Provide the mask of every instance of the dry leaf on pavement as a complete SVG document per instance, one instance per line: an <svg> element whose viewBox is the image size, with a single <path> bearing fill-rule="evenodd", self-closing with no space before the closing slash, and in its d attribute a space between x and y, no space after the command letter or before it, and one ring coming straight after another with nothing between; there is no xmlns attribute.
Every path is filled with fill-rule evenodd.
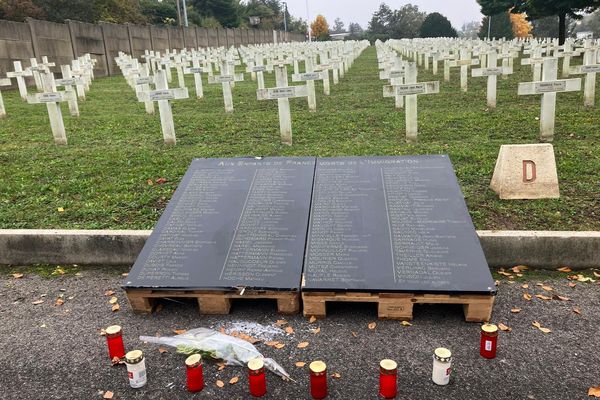
<svg viewBox="0 0 600 400"><path fill-rule="evenodd" d="M556 294L555 293L552 297L553 300L568 301L570 301L570 298Z"/></svg>
<svg viewBox="0 0 600 400"><path fill-rule="evenodd" d="M594 396L592 397L600 398L600 387L590 387L588 391L588 396Z"/></svg>
<svg viewBox="0 0 600 400"><path fill-rule="evenodd" d="M113 296L115 292L111 290L106 290L108 291L105 291L104 295L108 297L111 296Z"/></svg>
<svg viewBox="0 0 600 400"><path fill-rule="evenodd" d="M410 322L406 321L402 321L401 324L403 326L412 326L412 324Z"/></svg>
<svg viewBox="0 0 600 400"><path fill-rule="evenodd" d="M524 289L528 289L529 288L529 284L526 283L520 286Z"/></svg>
<svg viewBox="0 0 600 400"><path fill-rule="evenodd" d="M297 348L302 349L308 347L309 343L310 342L302 342L297 345Z"/></svg>
<svg viewBox="0 0 600 400"><path fill-rule="evenodd" d="M120 307L118 303L117 304L113 304L111 310L114 312L116 312L120 310Z"/></svg>
<svg viewBox="0 0 600 400"><path fill-rule="evenodd" d="M316 322L317 318L313 315L309 318L309 323L313 324L312 323Z"/></svg>
<svg viewBox="0 0 600 400"><path fill-rule="evenodd" d="M13 278L18 279L23 278L24 275L21 273L14 273L12 274Z"/></svg>
<svg viewBox="0 0 600 400"><path fill-rule="evenodd" d="M311 333L316 334L320 333L321 329L320 326L319 328L313 329L312 328Z"/></svg>
<svg viewBox="0 0 600 400"><path fill-rule="evenodd" d="M110 304L116 304L118 300L118 298L113 296L109 301Z"/></svg>
<svg viewBox="0 0 600 400"><path fill-rule="evenodd" d="M341 374L337 372L336 372L332 374L331 373L331 377L336 379L340 379L341 378Z"/></svg>
<svg viewBox="0 0 600 400"><path fill-rule="evenodd" d="M509 326L502 324L504 323L500 323L499 322L498 327L501 331L510 332L512 331L512 328L508 327Z"/></svg>
<svg viewBox="0 0 600 400"><path fill-rule="evenodd" d="M44 303L44 300L37 300L31 303L34 305L38 305Z"/></svg>
<svg viewBox="0 0 600 400"><path fill-rule="evenodd" d="M532 296L530 294L526 293L524 293L523 296L524 299L528 301L532 300Z"/></svg>
<svg viewBox="0 0 600 400"><path fill-rule="evenodd" d="M549 286L543 285L541 285L541 288L546 291L553 291L553 288Z"/></svg>
<svg viewBox="0 0 600 400"><path fill-rule="evenodd" d="M305 366L306 364L306 362L304 362L298 361L300 362L296 362L295 365L295 366L300 368Z"/></svg>
<svg viewBox="0 0 600 400"><path fill-rule="evenodd" d="M568 267L563 267L556 269L560 272L567 273L572 272L572 269Z"/></svg>
<svg viewBox="0 0 600 400"><path fill-rule="evenodd" d="M281 349L286 345L282 343L279 343L274 346L277 349Z"/></svg>
<svg viewBox="0 0 600 400"><path fill-rule="evenodd" d="M164 353L168 352L168 351L165 347L161 346L158 349L159 353L163 354Z"/></svg>
<svg viewBox="0 0 600 400"><path fill-rule="evenodd" d="M187 333L187 330L185 329L173 329L173 333L174 333L178 335L179 335Z"/></svg>
<svg viewBox="0 0 600 400"><path fill-rule="evenodd" d="M239 380L239 377L237 376L234 377L229 380L229 384L234 385L232 384L236 384Z"/></svg>
<svg viewBox="0 0 600 400"><path fill-rule="evenodd" d="M270 347L273 347L280 343L277 341L267 341L269 342L265 342L264 344Z"/></svg>
<svg viewBox="0 0 600 400"><path fill-rule="evenodd" d="M294 331L293 327L289 326L285 328L285 332L289 334L293 334L294 332Z"/></svg>
<svg viewBox="0 0 600 400"><path fill-rule="evenodd" d="M574 313L579 315L581 314L581 310L577 307L573 307L573 311Z"/></svg>
<svg viewBox="0 0 600 400"><path fill-rule="evenodd" d="M357 332L351 331L352 336L354 337L358 337L358 336Z"/></svg>
<svg viewBox="0 0 600 400"><path fill-rule="evenodd" d="M285 320L277 320L275 323L275 325L280 326L286 325L287 323L287 321Z"/></svg>
<svg viewBox="0 0 600 400"><path fill-rule="evenodd" d="M61 298L57 298L57 300L55 302L55 306L62 306L64 304L64 300Z"/></svg>
<svg viewBox="0 0 600 400"><path fill-rule="evenodd" d="M224 386L224 382L220 380L217 380L216 382L216 386L220 387L218 388L223 388Z"/></svg>
<svg viewBox="0 0 600 400"><path fill-rule="evenodd" d="M103 396L103 399L113 399L114 393L111 391L106 391Z"/></svg>
<svg viewBox="0 0 600 400"><path fill-rule="evenodd" d="M372 322L368 324L368 329L372 330L375 329L377 324L375 323L377 322Z"/></svg>
<svg viewBox="0 0 600 400"><path fill-rule="evenodd" d="M512 308L511 311L511 313L517 313L521 312L521 308Z"/></svg>
<svg viewBox="0 0 600 400"><path fill-rule="evenodd" d="M550 297L539 294L536 294L535 297L540 299L543 300L547 301L553 299Z"/></svg>

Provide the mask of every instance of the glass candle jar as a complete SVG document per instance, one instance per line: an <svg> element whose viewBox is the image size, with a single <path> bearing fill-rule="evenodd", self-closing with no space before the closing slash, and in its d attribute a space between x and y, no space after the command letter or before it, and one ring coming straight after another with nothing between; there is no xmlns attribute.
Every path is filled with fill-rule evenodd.
<svg viewBox="0 0 600 400"><path fill-rule="evenodd" d="M484 324L481 328L480 351L480 355L485 358L490 359L494 359L496 356L497 346L498 332L498 328L496 325L487 323L489 324Z"/></svg>
<svg viewBox="0 0 600 400"><path fill-rule="evenodd" d="M397 394L397 364L394 360L385 359L380 362L380 375L379 382L380 386L379 393L380 397L387 399L394 399Z"/></svg>
<svg viewBox="0 0 600 400"><path fill-rule="evenodd" d="M263 397L266 393L266 378L265 373L264 364L263 359L257 358L249 361L247 365L248 366L248 370L249 386L250 394L255 397Z"/></svg>
<svg viewBox="0 0 600 400"><path fill-rule="evenodd" d="M112 360L116 357L120 359L125 356L125 350L122 335L122 330L121 326L115 325L111 326L105 329L108 349L110 359Z"/></svg>
<svg viewBox="0 0 600 400"><path fill-rule="evenodd" d="M141 350L134 350L129 352L125 355L125 359L130 386L133 388L140 388L146 385L147 381L147 376L146 372L145 359Z"/></svg>
<svg viewBox="0 0 600 400"><path fill-rule="evenodd" d="M314 361L309 365L310 373L310 388L311 396L315 399L324 399L328 395L327 386L327 373L326 364L321 361Z"/></svg>
<svg viewBox="0 0 600 400"><path fill-rule="evenodd" d="M204 387L202 360L200 354L193 354L188 357L185 361L186 367L186 382L188 391L193 393L202 391Z"/></svg>
<svg viewBox="0 0 600 400"><path fill-rule="evenodd" d="M433 382L439 385L448 385L451 371L451 363L452 359L450 350L443 348L437 348L434 352L433 361L433 365L432 378Z"/></svg>

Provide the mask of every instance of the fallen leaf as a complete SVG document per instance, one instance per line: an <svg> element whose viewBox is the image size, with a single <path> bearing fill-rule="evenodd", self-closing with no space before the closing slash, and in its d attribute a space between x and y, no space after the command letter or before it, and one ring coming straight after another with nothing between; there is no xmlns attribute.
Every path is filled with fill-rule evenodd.
<svg viewBox="0 0 600 400"><path fill-rule="evenodd" d="M549 286L542 285L541 288L546 291L553 291L553 288Z"/></svg>
<svg viewBox="0 0 600 400"><path fill-rule="evenodd" d="M301 349L305 348L309 346L309 342L302 342L297 345L297 348Z"/></svg>
<svg viewBox="0 0 600 400"><path fill-rule="evenodd" d="M223 388L224 386L224 382L220 380L217 380L216 382L216 386L220 388Z"/></svg>
<svg viewBox="0 0 600 400"><path fill-rule="evenodd" d="M522 265L517 265L519 266L512 267L511 270L516 273L519 273L530 268L526 267L528 266Z"/></svg>
<svg viewBox="0 0 600 400"><path fill-rule="evenodd" d="M153 185L154 183L152 179L147 179L147 184L149 185Z"/></svg>
<svg viewBox="0 0 600 400"><path fill-rule="evenodd" d="M332 374L331 373L331 377L336 379L340 379L341 378L341 374L337 372L336 372Z"/></svg>
<svg viewBox="0 0 600 400"><path fill-rule="evenodd" d="M524 299L528 301L532 300L532 296L530 294L526 293L524 293L523 296Z"/></svg>
<svg viewBox="0 0 600 400"><path fill-rule="evenodd" d="M320 326L319 328L313 329L312 328L311 333L316 334L320 333L321 329Z"/></svg>
<svg viewBox="0 0 600 400"><path fill-rule="evenodd" d="M184 334L188 332L187 331L186 329L174 329L173 332L174 333L178 335Z"/></svg>
<svg viewBox="0 0 600 400"><path fill-rule="evenodd" d="M116 304L118 302L118 298L113 296L109 301L110 304Z"/></svg>
<svg viewBox="0 0 600 400"><path fill-rule="evenodd" d="M101 329L100 331L100 335L103 336L107 335L106 334L106 333L105 329Z"/></svg>
<svg viewBox="0 0 600 400"><path fill-rule="evenodd" d="M546 334L549 333L551 333L551 330L550 329L541 327L540 329L539 327L539 330Z"/></svg>
<svg viewBox="0 0 600 400"><path fill-rule="evenodd" d="M167 182L168 181L164 178L159 178L155 180L155 183L161 185L159 184L163 184Z"/></svg>
<svg viewBox="0 0 600 400"><path fill-rule="evenodd" d="M368 324L368 329L372 330L375 329L377 324L375 323L377 322L372 322Z"/></svg>
<svg viewBox="0 0 600 400"><path fill-rule="evenodd" d="M500 323L499 322L498 327L501 331L510 332L512 331L512 328L508 327L509 326L502 324L504 323Z"/></svg>
<svg viewBox="0 0 600 400"><path fill-rule="evenodd" d="M159 353L163 354L169 351L164 347L162 346L161 345L158 349Z"/></svg>
<svg viewBox="0 0 600 400"><path fill-rule="evenodd" d="M113 357L113 359L111 361L112 366L118 365L125 364L125 360L118 357Z"/></svg>
<svg viewBox="0 0 600 400"><path fill-rule="evenodd" d="M552 297L545 296L540 294L536 294L535 297L540 299L543 300L552 300Z"/></svg>
<svg viewBox="0 0 600 400"><path fill-rule="evenodd" d="M535 321L532 323L533 326L539 329L541 326L541 324L539 322Z"/></svg>
<svg viewBox="0 0 600 400"><path fill-rule="evenodd" d="M540 323L536 321L535 320L532 324L533 326L537 328L542 332L546 334L551 332L551 330L547 328L542 327Z"/></svg>
<svg viewBox="0 0 600 400"><path fill-rule="evenodd" d="M236 376L234 377L229 380L229 384L234 385L232 384L236 384L239 380L239 377Z"/></svg>
<svg viewBox="0 0 600 400"><path fill-rule="evenodd" d="M581 314L581 310L577 307L573 307L573 312L579 315Z"/></svg>
<svg viewBox="0 0 600 400"><path fill-rule="evenodd" d="M407 321L403 321L402 320L401 325L406 326L411 326L413 325L409 322Z"/></svg>
<svg viewBox="0 0 600 400"><path fill-rule="evenodd" d="M34 305L38 305L44 303L44 300L37 300L31 303Z"/></svg>
<svg viewBox="0 0 600 400"><path fill-rule="evenodd" d="M283 325L287 324L287 321L285 320L277 320L275 323L275 325L279 326L283 326Z"/></svg>
<svg viewBox="0 0 600 400"><path fill-rule="evenodd" d="M502 271L499 271L498 274L508 277L512 277L512 274Z"/></svg>
<svg viewBox="0 0 600 400"><path fill-rule="evenodd" d="M315 322L316 322L317 319L314 315L309 318L309 323L311 323L311 324Z"/></svg>
<svg viewBox="0 0 600 400"><path fill-rule="evenodd" d="M118 303L116 304L114 304L111 309L114 312L116 312L120 310L120 307Z"/></svg>
<svg viewBox="0 0 600 400"><path fill-rule="evenodd" d="M559 272L568 273L572 272L572 269L568 267L562 267L557 269Z"/></svg>
<svg viewBox="0 0 600 400"><path fill-rule="evenodd" d="M529 284L526 283L520 286L524 289L528 289L529 288Z"/></svg>
<svg viewBox="0 0 600 400"><path fill-rule="evenodd" d="M572 288L573 288L577 286L577 284L572 282L571 282L567 285Z"/></svg>
<svg viewBox="0 0 600 400"><path fill-rule="evenodd" d="M521 308L512 308L511 311L511 313L517 313L521 312Z"/></svg>
<svg viewBox="0 0 600 400"><path fill-rule="evenodd" d="M279 343L274 346L277 349L281 349L286 345L282 343Z"/></svg>
<svg viewBox="0 0 600 400"><path fill-rule="evenodd" d="M600 278L600 273L595 272L593 273L594 277Z"/></svg>
<svg viewBox="0 0 600 400"><path fill-rule="evenodd" d="M58 212L63 213L65 211L63 207L58 207L57 210Z"/></svg>
<svg viewBox="0 0 600 400"><path fill-rule="evenodd" d="M105 291L104 295L107 296L113 296L115 292L111 290L106 290L108 291Z"/></svg>
<svg viewBox="0 0 600 400"><path fill-rule="evenodd" d="M55 302L55 306L62 306L64 304L64 300L61 298L57 298L57 300Z"/></svg>
<svg viewBox="0 0 600 400"><path fill-rule="evenodd" d="M270 347L273 347L277 345L278 344L280 343L277 341L267 341L269 342L265 342L265 346L266 345Z"/></svg>
<svg viewBox="0 0 600 400"><path fill-rule="evenodd" d="M52 275L65 275L66 271L59 266L52 272Z"/></svg>
<svg viewBox="0 0 600 400"><path fill-rule="evenodd" d="M12 274L13 278L18 279L23 278L24 275L21 273L14 273Z"/></svg>
<svg viewBox="0 0 600 400"><path fill-rule="evenodd" d="M495 280L495 286L499 286L500 285L500 281L499 280Z"/></svg>
<svg viewBox="0 0 600 400"><path fill-rule="evenodd" d="M40 328L46 328L47 327L46 324L42 324L41 326L40 324Z"/></svg>
<svg viewBox="0 0 600 400"><path fill-rule="evenodd" d="M218 371L221 371L225 369L226 365L227 364L221 363L219 364L218 365Z"/></svg>
<svg viewBox="0 0 600 400"><path fill-rule="evenodd" d="M128 273L122 273L121 276L126 277L128 276Z"/></svg>
<svg viewBox="0 0 600 400"><path fill-rule="evenodd" d="M516 276L518 277L522 277L525 275L521 273L517 273Z"/></svg>
<svg viewBox="0 0 600 400"><path fill-rule="evenodd" d="M114 393L111 391L106 391L103 396L103 399L113 399Z"/></svg>
<svg viewBox="0 0 600 400"><path fill-rule="evenodd" d="M351 331L352 336L357 337L358 337L358 336L357 332Z"/></svg>
<svg viewBox="0 0 600 400"><path fill-rule="evenodd" d="M568 301L570 301L570 298L566 297L556 294L555 293L552 297L553 300Z"/></svg>
<svg viewBox="0 0 600 400"><path fill-rule="evenodd" d="M597 398L599 398L600 396L600 387L590 387L588 391L588 396L593 396Z"/></svg>
<svg viewBox="0 0 600 400"><path fill-rule="evenodd" d="M289 326L285 328L285 332L289 334L293 334L294 333L294 329L290 326Z"/></svg>
<svg viewBox="0 0 600 400"><path fill-rule="evenodd" d="M295 365L295 366L300 368L305 366L306 364L306 362L304 362L298 361L300 362L296 362Z"/></svg>

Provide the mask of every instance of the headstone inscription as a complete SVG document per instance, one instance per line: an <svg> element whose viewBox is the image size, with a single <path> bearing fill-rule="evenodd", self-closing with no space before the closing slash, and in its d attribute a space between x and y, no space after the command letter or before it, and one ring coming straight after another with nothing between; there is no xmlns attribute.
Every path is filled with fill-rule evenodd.
<svg viewBox="0 0 600 400"><path fill-rule="evenodd" d="M239 287L270 290L298 290L300 286L313 180L315 161L314 157L286 158L273 158L197 159L193 161L123 284L125 288L180 289L191 290L232 290Z"/></svg>
<svg viewBox="0 0 600 400"><path fill-rule="evenodd" d="M316 168L304 270L303 291L325 291L332 290L381 292L491 294L495 292L495 286L448 156L406 156L401 157L374 157L318 158Z"/></svg>

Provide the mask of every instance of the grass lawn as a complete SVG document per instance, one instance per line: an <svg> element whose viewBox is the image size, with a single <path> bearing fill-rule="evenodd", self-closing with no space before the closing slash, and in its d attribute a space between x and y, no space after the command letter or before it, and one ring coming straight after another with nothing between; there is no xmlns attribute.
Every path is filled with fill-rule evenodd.
<svg viewBox="0 0 600 400"><path fill-rule="evenodd" d="M291 99L294 144L291 148L280 144L276 101L256 101L256 85L247 73L245 82L237 83L234 92L235 113L228 115L224 111L220 85L204 85L205 99L196 101L192 76L186 77L191 98L172 102L178 144L172 148L163 144L158 113L150 117L122 77L96 78L85 102L80 103L80 118L70 117L65 103L63 111L69 146L54 146L45 105L27 105L21 101L16 90L3 92L8 116L0 122L0 228L28 228L149 229L153 227L192 159L200 157L273 156L318 156L448 154L453 162L472 217L477 229L600 230L600 114L596 108L584 109L582 92L558 94L555 145L561 196L555 200L501 201L489 186L500 144L538 143L540 96L517 96L517 83L531 80L530 68L515 61L515 74L507 80L498 79L498 107L494 111L486 110L485 78L469 78L469 92L461 93L459 86L459 69L453 67L450 84L443 82L442 62L437 78L429 71L419 70L419 81L441 80L441 94L419 97L419 143L409 145L404 140L404 113L395 110L393 98L383 98L374 47L370 47L358 58L348 74L332 89L329 97L322 95L322 85L317 83L318 112L309 113L305 99ZM274 87L274 74L266 74L266 87ZM166 178L167 183L148 185L148 179Z"/></svg>

